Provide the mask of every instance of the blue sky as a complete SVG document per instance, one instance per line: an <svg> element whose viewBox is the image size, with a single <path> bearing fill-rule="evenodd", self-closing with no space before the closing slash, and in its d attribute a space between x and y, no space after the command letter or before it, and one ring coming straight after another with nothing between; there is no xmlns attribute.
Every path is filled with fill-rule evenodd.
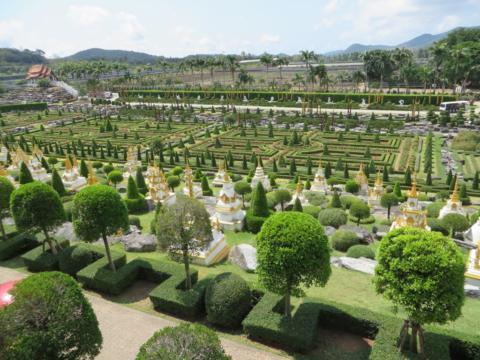
<svg viewBox="0 0 480 360"><path fill-rule="evenodd" d="M65 56L86 48L95 47L133 50L168 56L180 56L199 53L239 53L243 51L253 53L296 53L302 49L309 49L319 53L344 48L353 43L394 45L426 32L436 33L445 31L457 26L480 26L480 0L277 0L185 0L181 1L165 0L99 0L95 1L71 0L0 0L0 47L42 49L50 56Z"/></svg>

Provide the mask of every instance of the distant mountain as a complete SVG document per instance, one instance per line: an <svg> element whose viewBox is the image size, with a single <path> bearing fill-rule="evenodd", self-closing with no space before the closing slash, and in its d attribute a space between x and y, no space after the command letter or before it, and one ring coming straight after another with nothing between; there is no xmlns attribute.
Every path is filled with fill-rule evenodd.
<svg viewBox="0 0 480 360"><path fill-rule="evenodd" d="M343 50L337 50L328 52L323 55L332 56L342 54L357 52L363 52L371 50L380 49L386 49L403 48L416 49L425 48L430 46L434 43L443 39L451 32L459 28L454 28L454 29L441 33L433 35L432 34L426 33L399 44L397 45L367 45L356 43L351 45Z"/></svg>
<svg viewBox="0 0 480 360"><path fill-rule="evenodd" d="M111 50L96 48L92 48L83 50L72 55L64 58L61 60L97 60L120 61L124 62L142 64L149 63L153 63L164 58L162 57L149 54L141 52L121 50Z"/></svg>
<svg viewBox="0 0 480 360"><path fill-rule="evenodd" d="M28 64L32 64L47 63L47 59L44 57L44 53L40 50L32 51L27 49L25 50L19 50L11 48L0 48L0 63Z"/></svg>

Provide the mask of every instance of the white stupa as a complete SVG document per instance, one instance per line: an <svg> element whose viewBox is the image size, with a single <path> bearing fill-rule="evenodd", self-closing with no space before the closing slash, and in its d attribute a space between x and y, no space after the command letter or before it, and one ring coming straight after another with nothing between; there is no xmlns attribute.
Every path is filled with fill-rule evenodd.
<svg viewBox="0 0 480 360"><path fill-rule="evenodd" d="M203 195L202 189L197 185L193 182L193 173L187 161L187 164L184 172L185 178L185 185L183 189L183 193L187 196L193 198L201 198Z"/></svg>
<svg viewBox="0 0 480 360"><path fill-rule="evenodd" d="M383 180L379 172L378 171L377 175L373 188L369 189L368 202L369 206L379 206L380 204L380 200L383 195L385 191L383 184Z"/></svg>
<svg viewBox="0 0 480 360"><path fill-rule="evenodd" d="M141 161L138 160L137 155L136 147L134 146L129 146L127 152L127 161L124 166L124 175L123 173L124 178L128 178L130 176L135 176L137 168L142 166L141 165Z"/></svg>
<svg viewBox="0 0 480 360"><path fill-rule="evenodd" d="M251 181L251 185L252 189L255 189L258 183L261 182L263 186L266 191L270 191L271 189L270 181L267 175L265 175L264 171L262 166L258 165L256 168L254 176Z"/></svg>
<svg viewBox="0 0 480 360"><path fill-rule="evenodd" d="M193 262L200 265L209 266L213 265L223 260L228 256L230 249L223 233L221 230L221 224L217 221L212 224L212 235L213 239L206 248L195 254L192 259Z"/></svg>
<svg viewBox="0 0 480 360"><path fill-rule="evenodd" d="M224 180L226 172L225 168L225 164L221 164L223 165L220 165L216 174L212 182L213 186L218 187L222 187L224 184Z"/></svg>
<svg viewBox="0 0 480 360"><path fill-rule="evenodd" d="M412 181L412 186L406 203L401 206L401 213L393 222L390 229L391 230L404 227L414 227L423 229L430 230L430 228L427 224L427 213L422 208L418 201L418 195L416 185L416 177L414 174Z"/></svg>
<svg viewBox="0 0 480 360"><path fill-rule="evenodd" d="M70 161L68 155L65 161L65 170L61 177L62 181L67 189L72 190L77 190L86 185L87 183L87 179L79 175L77 162L75 158L73 160L73 165Z"/></svg>
<svg viewBox="0 0 480 360"><path fill-rule="evenodd" d="M310 191L321 192L326 194L328 189L327 183L325 178L325 174L320 161L319 164L314 180L310 189Z"/></svg>
<svg viewBox="0 0 480 360"><path fill-rule="evenodd" d="M307 205L309 204L308 200L305 196L303 192L303 186L301 181L299 177L297 184L296 185L296 189L294 193L290 202L289 201L289 205L294 205L296 201L296 199L299 199L302 206L302 207Z"/></svg>
<svg viewBox="0 0 480 360"><path fill-rule="evenodd" d="M51 174L48 174L46 169L42 165L41 161L43 157L43 153L38 146L35 145L33 151L33 155L30 161L26 163L26 164L30 171L34 180L44 182L51 181Z"/></svg>
<svg viewBox="0 0 480 360"><path fill-rule="evenodd" d="M176 196L174 192L170 191L166 178L162 170L158 167L150 166L147 171L147 177L149 193L146 197L147 202L149 200L155 203L161 202L164 205L168 205L173 204L176 200Z"/></svg>
<svg viewBox="0 0 480 360"><path fill-rule="evenodd" d="M458 178L455 182L453 191L446 205L440 210L438 219L441 219L447 215L450 214L454 213L455 214L459 214L465 216L466 214L464 209L463 209L461 201L459 197L458 188Z"/></svg>
<svg viewBox="0 0 480 360"><path fill-rule="evenodd" d="M242 210L242 202L237 196L234 190L234 185L227 173L224 174L224 183L222 188L220 191L215 208L215 213L211 218L212 223L218 223L222 230L229 230L238 231L243 229L245 215L245 211Z"/></svg>
<svg viewBox="0 0 480 360"><path fill-rule="evenodd" d="M472 283L477 286L480 286L480 223L480 217L464 234L464 239L473 243L476 247L470 250L469 255L467 266L467 270L465 274L468 282Z"/></svg>

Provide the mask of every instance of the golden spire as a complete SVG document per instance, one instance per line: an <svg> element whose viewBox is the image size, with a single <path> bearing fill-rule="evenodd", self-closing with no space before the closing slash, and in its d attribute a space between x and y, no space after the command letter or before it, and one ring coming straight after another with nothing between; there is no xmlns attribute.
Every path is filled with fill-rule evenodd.
<svg viewBox="0 0 480 360"><path fill-rule="evenodd" d="M359 185L363 185L367 184L368 186L368 179L364 171L364 164L362 163L360 163L359 170L356 176L356 181Z"/></svg>
<svg viewBox="0 0 480 360"><path fill-rule="evenodd" d="M71 171L72 169L72 164L69 157L67 156L65 160L65 167L66 171Z"/></svg>
<svg viewBox="0 0 480 360"><path fill-rule="evenodd" d="M220 162L219 165L218 170L220 171L218 172L225 170L225 166L224 162ZM213 154L212 156L214 156Z"/></svg>
<svg viewBox="0 0 480 360"><path fill-rule="evenodd" d="M411 189L409 193L409 197L413 198L417 198L418 197L417 188L416 175L414 172L412 179L412 185Z"/></svg>
<svg viewBox="0 0 480 360"><path fill-rule="evenodd" d="M0 165L0 176L7 176L8 174L8 173L3 164L1 162Z"/></svg>
<svg viewBox="0 0 480 360"><path fill-rule="evenodd" d="M97 183L98 181L96 178L95 174L91 161L89 161L88 166L88 177L87 181L88 185L93 185Z"/></svg>
<svg viewBox="0 0 480 360"><path fill-rule="evenodd" d="M460 199L459 200L458 185L458 176L455 180L454 188L450 198L452 203L458 203Z"/></svg>
<svg viewBox="0 0 480 360"><path fill-rule="evenodd" d="M302 183L299 175L298 180L296 186L296 193L299 194L302 192Z"/></svg>
<svg viewBox="0 0 480 360"><path fill-rule="evenodd" d="M375 185L378 186L383 186L383 180L381 176L380 175L380 170L379 172L378 170L377 175L375 182Z"/></svg>

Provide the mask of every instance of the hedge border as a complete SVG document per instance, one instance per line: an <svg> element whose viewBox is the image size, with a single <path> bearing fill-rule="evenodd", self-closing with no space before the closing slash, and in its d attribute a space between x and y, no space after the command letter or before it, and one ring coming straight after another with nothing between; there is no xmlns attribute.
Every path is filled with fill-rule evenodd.
<svg viewBox="0 0 480 360"><path fill-rule="evenodd" d="M9 259L32 249L40 244L34 234L22 233L20 234L10 234L8 239L6 241L0 240L0 261L8 260Z"/></svg>
<svg viewBox="0 0 480 360"><path fill-rule="evenodd" d="M68 247L70 243L67 240L59 242L60 247L59 251L57 255L52 254L48 248L48 244L45 244L45 251L43 250L44 246L42 245L38 246L27 252L22 255L21 257L27 267L28 270L34 272L47 271L51 271L58 270L58 261L61 249Z"/></svg>

